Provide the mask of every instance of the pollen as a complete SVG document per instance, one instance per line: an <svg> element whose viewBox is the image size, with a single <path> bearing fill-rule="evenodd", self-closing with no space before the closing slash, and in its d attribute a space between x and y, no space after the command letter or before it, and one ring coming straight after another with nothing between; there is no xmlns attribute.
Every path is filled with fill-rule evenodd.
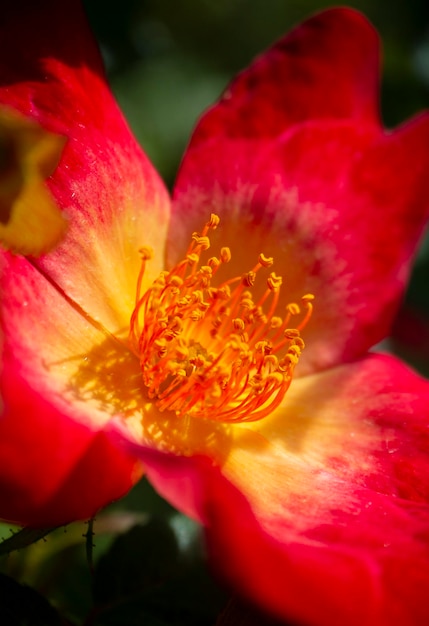
<svg viewBox="0 0 429 626"><path fill-rule="evenodd" d="M146 265L153 255L149 248L141 248L142 263L137 286L136 303L130 322L130 344L140 361L143 379L149 397L161 411L171 410L179 417L188 416L222 422L236 423L260 420L270 414L282 401L291 383L294 371L304 348L301 332L312 315L314 295L305 293L300 303L290 302L283 312L279 311L279 297L283 278L269 271L275 260L261 253L254 266L242 276L221 280L222 267L232 261L229 247L222 247L218 255L203 259L210 246L209 232L219 226L219 217L213 213L201 233L194 232L186 256L169 271L161 272L149 289L143 291L142 286ZM253 289L264 273L266 286L259 298L254 298Z"/></svg>

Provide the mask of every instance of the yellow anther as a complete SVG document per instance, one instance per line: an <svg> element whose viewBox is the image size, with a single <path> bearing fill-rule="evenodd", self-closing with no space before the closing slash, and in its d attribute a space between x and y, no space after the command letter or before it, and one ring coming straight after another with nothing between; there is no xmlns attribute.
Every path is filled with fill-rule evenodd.
<svg viewBox="0 0 429 626"><path fill-rule="evenodd" d="M294 339L294 345L298 346L301 351L305 348L305 344L302 338L300 337L296 337L298 338Z"/></svg>
<svg viewBox="0 0 429 626"><path fill-rule="evenodd" d="M272 272L269 277L267 281L267 284L270 290L274 291L279 290L282 284L282 278L281 276L277 276L274 272Z"/></svg>
<svg viewBox="0 0 429 626"><path fill-rule="evenodd" d="M288 349L287 354L290 354L295 355L298 357L300 356L301 352L301 350L299 346L295 345L291 345Z"/></svg>
<svg viewBox="0 0 429 626"><path fill-rule="evenodd" d="M157 355L160 359L161 358L167 353L167 347L165 339L164 339L153 342L155 347L156 347L157 351Z"/></svg>
<svg viewBox="0 0 429 626"><path fill-rule="evenodd" d="M264 365L265 366L269 368L272 372L276 370L278 367L279 363L278 359L275 355L271 354L269 354L265 356L263 361Z"/></svg>
<svg viewBox="0 0 429 626"><path fill-rule="evenodd" d="M272 266L274 261L273 258L274 257L267 257L262 253L261 253L258 258L258 261L260 265L266 268L270 267Z"/></svg>
<svg viewBox="0 0 429 626"><path fill-rule="evenodd" d="M305 294L301 299L303 302L308 303L314 301L315 297L314 294L308 293L310 294Z"/></svg>
<svg viewBox="0 0 429 626"><path fill-rule="evenodd" d="M166 340L167 338L168 341L170 336L174 337L182 332L183 326L183 322L180 317L175 316L168 326L168 329L165 334Z"/></svg>
<svg viewBox="0 0 429 626"><path fill-rule="evenodd" d="M149 246L144 246L139 249L139 253L141 256L142 260L146 261L152 259L154 255L154 249Z"/></svg>
<svg viewBox="0 0 429 626"><path fill-rule="evenodd" d="M204 299L204 296L203 291L199 290L194 290L190 296L191 301L194 303L202 303Z"/></svg>
<svg viewBox="0 0 429 626"><path fill-rule="evenodd" d="M224 263L228 263L231 259L232 257L231 252L229 247L222 247L220 253L220 257L222 262Z"/></svg>
<svg viewBox="0 0 429 626"><path fill-rule="evenodd" d="M216 229L218 226L220 222L220 217L216 214L212 213L210 216L210 220L206 223L207 228Z"/></svg>
<svg viewBox="0 0 429 626"><path fill-rule="evenodd" d="M255 307L253 311L254 316L258 323L263 323L264 325L267 321L267 318L263 311L261 307Z"/></svg>
<svg viewBox="0 0 429 626"><path fill-rule="evenodd" d="M195 242L197 246L201 248L202 251L206 250L210 248L210 239L206 236L200 236L197 232L193 233L192 238Z"/></svg>
<svg viewBox="0 0 429 626"><path fill-rule="evenodd" d="M290 340L296 339L296 338L300 337L300 332L296 329L286 329L284 332L284 337Z"/></svg>
<svg viewBox="0 0 429 626"><path fill-rule="evenodd" d="M168 276L168 273L166 272L161 272L157 278L154 282L154 288L161 287L159 288L163 288L165 286L166 282L166 276Z"/></svg>
<svg viewBox="0 0 429 626"><path fill-rule="evenodd" d="M254 271L250 271L243 275L242 280L243 284L248 287L253 287L253 286L255 282L256 274Z"/></svg>
<svg viewBox="0 0 429 626"><path fill-rule="evenodd" d="M183 280L178 276L171 276L173 277L169 277L167 282L169 286L174 287L180 288L182 286L183 282Z"/></svg>
<svg viewBox="0 0 429 626"><path fill-rule="evenodd" d="M209 265L205 265L200 267L199 273L203 276L208 278L212 276L212 269Z"/></svg>
<svg viewBox="0 0 429 626"><path fill-rule="evenodd" d="M202 367L205 365L205 360L201 355L197 355L197 356L190 359L189 358L189 362L197 368Z"/></svg>
<svg viewBox="0 0 429 626"><path fill-rule="evenodd" d="M279 363L279 367L288 369L288 368L292 363L292 365L296 365L298 363L299 359L295 354L291 353L288 352Z"/></svg>
<svg viewBox="0 0 429 626"><path fill-rule="evenodd" d="M300 308L298 304L296 303L289 303L286 308L288 312L292 315L298 315L300 312Z"/></svg>
<svg viewBox="0 0 429 626"><path fill-rule="evenodd" d="M283 322L282 318L278 316L273 316L270 321L270 326L272 329L276 329L281 327Z"/></svg>
<svg viewBox="0 0 429 626"><path fill-rule="evenodd" d="M245 327L245 325L244 321L240 318L236 318L232 320L234 330L239 331L243 331Z"/></svg>
<svg viewBox="0 0 429 626"><path fill-rule="evenodd" d="M271 372L267 377L267 383L270 383L279 386L283 385L285 381L284 376L282 373L278 372Z"/></svg>
<svg viewBox="0 0 429 626"><path fill-rule="evenodd" d="M223 265L232 259L229 247L222 247L217 256L202 255L210 245L208 230L219 225L219 217L213 214L200 233L194 233L186 255L170 272L163 272L147 291L143 291L145 261L151 257L150 249L142 248L142 269L139 276L135 309L131 318L130 342L141 363L143 381L148 390L148 397L153 400L160 411L170 411L180 417L185 416L231 422L242 422L262 419L280 404L291 382L295 366L304 347L299 331L307 325L312 313L313 294L305 294L299 304L293 302L287 305L284 319L276 314L282 279L273 272L265 280L269 286L255 297L252 288L260 274L273 264L273 259L260 254L256 265L246 273L215 284ZM301 307L303 312L294 328L288 328L292 316L301 314Z"/></svg>
<svg viewBox="0 0 429 626"><path fill-rule="evenodd" d="M213 269L218 268L221 262L217 257L211 257L208 261L208 265Z"/></svg>
<svg viewBox="0 0 429 626"><path fill-rule="evenodd" d="M190 319L194 322L196 322L200 320L204 317L204 313L202 311L194 309L194 310L191 311L190 315Z"/></svg>
<svg viewBox="0 0 429 626"><path fill-rule="evenodd" d="M255 350L262 353L265 355L271 354L270 353L272 349L272 346L270 342L265 340L264 340L257 342L255 345Z"/></svg>
<svg viewBox="0 0 429 626"><path fill-rule="evenodd" d="M254 303L252 299L247 298L243 298L240 303L243 308L248 309L253 309L254 307Z"/></svg>

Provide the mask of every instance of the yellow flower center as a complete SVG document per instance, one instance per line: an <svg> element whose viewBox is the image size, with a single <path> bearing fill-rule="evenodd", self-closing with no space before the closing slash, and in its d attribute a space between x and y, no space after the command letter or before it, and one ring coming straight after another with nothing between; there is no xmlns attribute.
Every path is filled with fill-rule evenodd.
<svg viewBox="0 0 429 626"><path fill-rule="evenodd" d="M294 369L305 345L299 333L311 317L313 294L302 296L303 314L298 303L288 303L284 317L276 315L282 278L274 273L268 274L266 292L254 303L252 292L257 273L273 264L273 259L260 254L256 265L243 276L230 279L215 286L221 267L230 261L231 253L228 247L222 248L218 257L211 257L202 265L201 256L210 246L209 231L218 227L219 217L213 214L201 233L194 233L185 258L169 271L162 272L147 291L143 292L141 287L147 261L152 257L150 248L141 248L142 264L137 288L136 305L130 322L130 343L139 357L144 381L149 396L161 411L172 410L180 417L189 416L233 423L259 420L273 411L282 401L290 385ZM292 327L290 319L295 316L301 317L300 322Z"/></svg>

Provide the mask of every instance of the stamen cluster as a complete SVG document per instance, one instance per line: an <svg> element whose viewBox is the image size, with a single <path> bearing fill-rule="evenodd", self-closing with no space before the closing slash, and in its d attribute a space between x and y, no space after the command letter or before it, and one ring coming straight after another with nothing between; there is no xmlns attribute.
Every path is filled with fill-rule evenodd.
<svg viewBox="0 0 429 626"><path fill-rule="evenodd" d="M268 415L280 404L292 380L293 372L305 345L299 333L311 317L313 294L308 294L301 298L305 311L302 321L294 328L290 327L291 317L301 315L301 307L296 303L287 304L285 317L276 315L282 279L273 272L268 275L266 290L256 303L251 293L257 274L262 268L270 268L274 260L260 254L256 265L243 276L233 278L214 286L215 278L222 266L231 260L230 248L222 248L218 257L214 256L208 259L205 265L201 263L201 254L210 248L209 230L217 228L220 219L213 214L201 233L194 233L185 258L170 271L163 271L146 292L140 294L145 265L152 255L149 249L142 249L142 264L135 308L131 320L130 340L140 359L144 383L159 409L174 411L179 417L190 416L227 422L242 422L258 420Z"/></svg>

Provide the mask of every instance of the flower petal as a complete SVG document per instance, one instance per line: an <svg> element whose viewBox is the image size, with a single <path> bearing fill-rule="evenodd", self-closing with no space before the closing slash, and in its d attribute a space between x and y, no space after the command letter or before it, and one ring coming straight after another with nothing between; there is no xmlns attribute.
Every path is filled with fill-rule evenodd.
<svg viewBox="0 0 429 626"><path fill-rule="evenodd" d="M229 453L221 466L197 456L183 459L140 449L151 482L176 505L200 519L208 528L210 552L221 573L244 593L280 617L319 626L368 624L372 626L423 625L429 618L426 597L429 581L429 475L427 411L429 404L429 384L393 358L374 355L362 361L295 381L281 410L259 423L235 427Z"/></svg>
<svg viewBox="0 0 429 626"><path fill-rule="evenodd" d="M33 526L54 525L90 517L101 507L125 494L142 473L141 464L131 455L118 447L113 425L118 419L130 429L141 418L135 402L140 396L141 375L138 360L129 353L128 349L97 326L77 307L72 305L62 292L25 259L4 254L2 271L2 317L3 345L1 383L3 410L0 421L0 518ZM120 384L126 379L126 387ZM132 419L137 411L137 420Z"/></svg>
<svg viewBox="0 0 429 626"><path fill-rule="evenodd" d="M48 131L61 134L69 138L61 163L52 177L50 187L57 202L70 218L70 226L64 242L57 250L39 261L39 266L91 316L113 331L126 326L134 306L135 288L140 265L139 247L149 244L155 248L156 254L146 275L148 280L156 276L163 264L163 250L169 210L169 200L163 184L134 139L107 86L100 58L79 3L68 0L60 4L52 0L44 0L43 6L26 4L24 21L20 3L10 3L2 13L0 34L0 101L35 120ZM79 34L78 39L69 37L71 31ZM26 46L17 45L17 41L26 41Z"/></svg>
<svg viewBox="0 0 429 626"><path fill-rule="evenodd" d="M360 626L364 624L370 626L422 626L428 622L429 611L425 600L429 583L428 566L428 513L417 505L412 506L375 494L371 498L371 514L357 516L350 533L349 520L343 519L345 530L304 541L289 540L286 532L283 540L274 540L258 523L243 496L229 484L211 478L200 487L210 491L210 498L207 502L209 556L220 574L244 595L278 617L312 626Z"/></svg>
<svg viewBox="0 0 429 626"><path fill-rule="evenodd" d="M252 63L251 67L239 74L226 91L219 104L210 109L197 126L192 140L194 148L216 136L240 139L244 137L260 138L276 137L297 124L309 120L339 120L354 119L369 125L379 125L378 103L379 57L379 44L377 32L362 14L349 8L337 8L324 11L303 22Z"/></svg>
<svg viewBox="0 0 429 626"><path fill-rule="evenodd" d="M169 255L173 262L182 252L183 233L198 229L211 211L220 215L222 224L213 238L212 247L231 245L234 275L251 269L260 251L275 258L275 272L284 276L283 305L311 291L316 297L314 317L303 334L309 347L297 369L300 375L360 356L386 335L408 276L412 256L429 213L428 151L429 117L425 114L392 133L383 132L374 115L376 94L377 48L372 28L355 11L336 9L317 15L279 43L240 76L223 99L203 117L196 130L182 164L175 191ZM353 26L355 48L336 49L332 29L348 31ZM332 103L332 74L339 77L339 110ZM301 104L311 86L314 105L327 98L327 108ZM353 50L364 49L360 66L356 61ZM291 85L273 79L283 71ZM266 91L280 94L264 100ZM233 249L237 241L245 241L247 245ZM291 115L289 111L303 111L303 116ZM355 109L350 104L351 93L355 99Z"/></svg>
<svg viewBox="0 0 429 626"><path fill-rule="evenodd" d="M0 423L0 455L2 462L0 473L0 518L10 522L33 527L48 527L66 524L72 521L91 518L102 507L126 494L139 478L142 471L134 457L121 449L115 442L115 435L108 424L103 428L91 428L83 422L85 416L76 411L72 416L58 409L50 398L40 395L21 377L18 363L5 359L1 386L4 408Z"/></svg>

